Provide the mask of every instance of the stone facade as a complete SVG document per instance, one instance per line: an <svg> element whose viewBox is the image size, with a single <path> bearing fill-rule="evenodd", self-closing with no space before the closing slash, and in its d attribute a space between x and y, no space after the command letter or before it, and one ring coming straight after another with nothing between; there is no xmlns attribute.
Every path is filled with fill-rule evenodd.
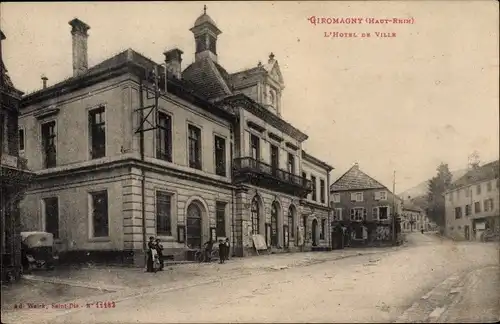
<svg viewBox="0 0 500 324"><path fill-rule="evenodd" d="M130 49L87 69L82 62L86 62L86 32L90 27L78 20L78 25L86 30L73 37L75 65L82 67L75 77L26 96L22 104L22 114L19 121L27 139L24 155L37 175L37 180L21 204L24 229L54 231L57 235L56 244L59 250L68 254L80 255L116 252L138 264L143 264L145 245L149 236L161 238L165 249L164 254L175 259L187 258L191 249L200 249L205 241L229 238L234 255L243 256L255 253L252 235L263 235L271 252L282 252L298 249L298 230L304 232L302 216L306 216L306 239L302 249L329 246L328 206L329 166L302 151L302 143L308 136L282 119L281 93L284 88L283 79L277 62L272 54L267 64L230 75L217 62L215 43L220 32L211 18L205 14L197 20L192 30L196 41L208 37L203 48L199 48L194 62L181 72L181 51L177 49L165 52L170 74L166 73L160 65ZM42 124L53 121L55 165L47 166L44 156L46 150ZM95 146L92 136L95 125L90 117L97 108L100 113L101 146ZM317 192L316 200L303 197L312 190L310 177L313 173L318 179L317 191L324 180L324 193ZM47 214L45 202L49 198L57 198L57 213ZM258 224L252 225L252 201L258 208ZM241 74L252 76L250 84ZM301 177L303 171L307 173L307 179ZM102 154L96 157L97 147Z"/></svg>
<svg viewBox="0 0 500 324"><path fill-rule="evenodd" d="M500 231L500 212L498 166L498 161L496 161L485 165L477 170L471 170L462 178L457 180L451 189L445 193L445 219L446 221L445 234L450 237L459 240L480 240L484 232L488 229L492 231Z"/></svg>

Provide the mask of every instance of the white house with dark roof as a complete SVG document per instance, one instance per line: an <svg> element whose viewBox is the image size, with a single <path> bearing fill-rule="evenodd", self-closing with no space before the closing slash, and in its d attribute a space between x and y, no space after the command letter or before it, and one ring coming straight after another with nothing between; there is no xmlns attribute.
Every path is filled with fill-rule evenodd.
<svg viewBox="0 0 500 324"><path fill-rule="evenodd" d="M330 185L330 206L334 211L333 215L334 225L337 222L346 226L352 230L352 239L355 241L366 241L370 242L381 241L390 241L392 238L392 225L393 217L401 215L401 199L395 195L385 186L359 169L359 165L357 163ZM368 239L364 239L362 227L367 228Z"/></svg>
<svg viewBox="0 0 500 324"><path fill-rule="evenodd" d="M464 176L453 182L449 190L445 192L445 217L446 223L445 234L450 237L460 240L480 240L485 231L500 232L499 179L500 165L498 160L497 160L469 170Z"/></svg>
<svg viewBox="0 0 500 324"><path fill-rule="evenodd" d="M87 65L87 43L90 27L79 19L70 21L73 44L73 77L29 94L22 99L19 123L25 138L24 154L38 178L21 204L22 219L24 230L43 230L55 234L57 248L67 256L85 261L87 257L113 259L143 263L143 254L149 235L162 239L166 256L184 259L210 239L229 238L234 255L243 256L253 253L256 240L275 252L289 251L299 248L326 247L330 245L328 234L313 240L312 233L320 233L319 224L328 223L328 201L305 198L325 180L325 190L329 187L328 174L333 167L302 151L302 143L309 137L282 118L286 110L281 103L284 81L276 58L271 54L267 62L251 69L231 74L224 69L217 55L217 40L222 32L204 11L191 28L196 44L195 61L182 70L182 50L175 48L165 52L165 63L159 64L130 48L92 67ZM305 160L314 171L303 177ZM306 236L302 241L296 239L298 232ZM319 184L313 186L313 172Z"/></svg>

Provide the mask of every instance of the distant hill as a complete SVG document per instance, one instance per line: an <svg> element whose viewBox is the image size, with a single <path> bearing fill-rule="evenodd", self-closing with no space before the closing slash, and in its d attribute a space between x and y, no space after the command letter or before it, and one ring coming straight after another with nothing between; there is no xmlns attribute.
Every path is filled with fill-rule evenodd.
<svg viewBox="0 0 500 324"><path fill-rule="evenodd" d="M423 196L427 196L428 185L428 181L430 180L426 180L415 186L409 189L398 194L399 197L403 199L408 199L408 196L410 196L412 201ZM456 181L457 180L461 177L466 174L467 170L468 169L462 169L460 170L452 171L452 181ZM417 200L420 202L421 198Z"/></svg>

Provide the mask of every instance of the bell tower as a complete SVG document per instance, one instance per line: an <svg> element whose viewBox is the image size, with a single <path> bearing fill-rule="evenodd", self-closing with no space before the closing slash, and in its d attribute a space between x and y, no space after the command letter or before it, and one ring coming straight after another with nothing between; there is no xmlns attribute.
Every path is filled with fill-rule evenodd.
<svg viewBox="0 0 500 324"><path fill-rule="evenodd" d="M208 16L206 12L207 8L205 4L204 9L204 13L199 17L196 20L193 27L190 30L194 35L196 47L195 56L195 62L208 57L215 62L217 62L217 52L216 48L217 38L222 32L218 28L213 20Z"/></svg>

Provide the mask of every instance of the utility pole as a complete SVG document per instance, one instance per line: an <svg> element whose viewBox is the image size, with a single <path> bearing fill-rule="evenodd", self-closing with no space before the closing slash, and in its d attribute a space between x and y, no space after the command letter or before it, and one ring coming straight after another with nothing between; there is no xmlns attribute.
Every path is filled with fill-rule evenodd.
<svg viewBox="0 0 500 324"><path fill-rule="evenodd" d="M395 245L396 241L396 235L395 231L396 225L395 227L396 222L395 218L396 212L396 200L395 195L396 195L395 191L396 179L396 171L394 171L393 180L393 204L392 223L392 230L393 242Z"/></svg>

